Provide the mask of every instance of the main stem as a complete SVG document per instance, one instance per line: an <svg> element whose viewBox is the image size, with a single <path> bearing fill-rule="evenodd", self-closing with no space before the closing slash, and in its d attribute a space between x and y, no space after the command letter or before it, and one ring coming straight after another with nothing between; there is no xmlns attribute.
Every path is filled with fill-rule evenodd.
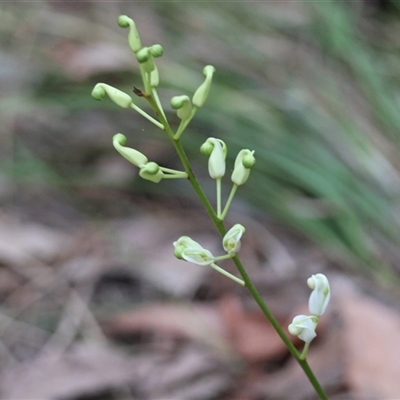
<svg viewBox="0 0 400 400"><path fill-rule="evenodd" d="M288 349L303 370L321 400L329 400L318 380L311 369L306 359L302 359L299 352L292 343L281 327L255 287L237 255L232 258L243 280L251 295ZM222 220L217 215L191 169L191 165L183 148L179 138L174 139L174 133L166 119L153 98L149 95L148 100L171 140L174 146L188 176L189 181L222 238L227 232Z"/></svg>

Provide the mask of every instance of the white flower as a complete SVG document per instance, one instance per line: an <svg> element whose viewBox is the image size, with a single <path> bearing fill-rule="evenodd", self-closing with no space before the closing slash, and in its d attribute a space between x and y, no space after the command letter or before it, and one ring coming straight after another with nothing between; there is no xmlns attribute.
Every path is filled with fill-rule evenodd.
<svg viewBox="0 0 400 400"><path fill-rule="evenodd" d="M325 275L320 273L311 276L307 281L309 288L313 290L310 296L309 301L309 309L310 313L318 317L322 315L325 311L330 299L330 288L328 280Z"/></svg>
<svg viewBox="0 0 400 400"><path fill-rule="evenodd" d="M254 152L247 149L242 149L238 154L235 161L234 168L231 178L232 182L238 186L244 184L247 180L250 174L250 170L254 165L256 161L254 156Z"/></svg>
<svg viewBox="0 0 400 400"><path fill-rule="evenodd" d="M294 318L292 322L288 327L289 332L293 335L297 336L306 343L310 343L316 336L315 330L316 324L313 316L299 315Z"/></svg>
<svg viewBox="0 0 400 400"><path fill-rule="evenodd" d="M240 250L241 244L240 240L245 231L245 227L240 224L235 224L225 235L222 242L224 249L229 253L236 253Z"/></svg>
<svg viewBox="0 0 400 400"><path fill-rule="evenodd" d="M207 139L205 143L201 146L200 151L205 155L209 156L208 167L209 174L212 179L218 179L222 178L225 174L226 168L226 163L225 161L227 153L227 147L224 141L212 137Z"/></svg>
<svg viewBox="0 0 400 400"><path fill-rule="evenodd" d="M187 261L195 264L204 266L209 265L214 262L214 257L211 252L205 249L198 243L187 236L181 236L177 241L173 243L174 247L175 247L174 254L178 259L183 259Z"/></svg>

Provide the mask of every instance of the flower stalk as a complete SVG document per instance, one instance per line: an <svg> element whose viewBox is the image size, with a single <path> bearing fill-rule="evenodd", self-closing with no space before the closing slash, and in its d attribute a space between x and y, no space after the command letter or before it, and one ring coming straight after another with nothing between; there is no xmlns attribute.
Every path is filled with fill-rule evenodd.
<svg viewBox="0 0 400 400"><path fill-rule="evenodd" d="M203 73L205 79L195 92L191 100L188 96L175 96L171 102L172 108L176 110L180 123L176 131L171 128L157 94L156 89L159 83L159 73L154 59L161 56L163 51L160 45L143 47L134 21L126 16L119 16L118 23L122 28L129 28L128 43L139 63L144 89L144 93L135 88L135 93L146 100L155 113L158 121L134 104L130 96L106 84L97 84L91 95L99 101L107 94L117 105L126 108L133 108L168 135L185 170L179 171L160 166L156 163L148 160L146 156L136 150L125 146L126 138L121 134L115 135L113 142L116 149L126 159L139 168L139 176L157 183L162 179L187 178L222 238L222 244L226 254L216 257L209 251L187 236L180 237L174 244L174 253L177 258L203 266L209 266L247 289L264 314L304 372L321 400L328 399L306 360L309 345L315 334L315 328L329 301L330 291L326 278L321 274L313 275L307 282L312 291L309 303L311 316L296 316L288 330L306 342L302 354L298 351L277 321L252 282L238 255L241 245L241 239L246 229L241 225L236 223L228 232L224 225L224 220L238 187L246 182L249 177L250 170L255 164L254 151L243 149L237 155L231 178L233 186L225 206L222 210L221 189L221 180L225 173L226 145L221 139L210 138L202 145L202 152L209 157L208 167L211 178L216 179L217 205L215 211L195 176L181 142L181 135L199 108L204 105L209 94L215 68L209 65L204 68ZM240 275L241 279L222 269L215 263L226 259L232 259Z"/></svg>

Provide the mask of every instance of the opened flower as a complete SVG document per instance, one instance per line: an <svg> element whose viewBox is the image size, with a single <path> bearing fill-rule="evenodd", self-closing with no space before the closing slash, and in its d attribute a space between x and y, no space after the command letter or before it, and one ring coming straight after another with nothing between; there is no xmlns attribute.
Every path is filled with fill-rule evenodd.
<svg viewBox="0 0 400 400"><path fill-rule="evenodd" d="M323 315L329 302L330 298L330 288L328 280L325 275L320 273L311 276L307 281L309 288L313 290L310 296L309 301L309 310L312 315L319 316Z"/></svg>
<svg viewBox="0 0 400 400"><path fill-rule="evenodd" d="M306 343L309 343L317 336L315 332L316 324L313 317L304 315L299 315L294 318L292 322L288 327L289 332L293 335L297 336Z"/></svg>
<svg viewBox="0 0 400 400"><path fill-rule="evenodd" d="M244 226L240 224L235 224L225 235L222 242L224 249L229 253L236 253L240 250L241 246L241 241L240 241L242 236L246 230Z"/></svg>

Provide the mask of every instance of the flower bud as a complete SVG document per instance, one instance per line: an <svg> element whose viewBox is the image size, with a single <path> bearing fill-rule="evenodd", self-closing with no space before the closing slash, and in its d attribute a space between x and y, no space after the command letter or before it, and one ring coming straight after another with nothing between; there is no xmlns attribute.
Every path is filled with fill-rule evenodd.
<svg viewBox="0 0 400 400"><path fill-rule="evenodd" d="M239 186L240 185L244 184L247 180L249 176L250 172L250 168L255 164L254 152L247 149L242 149L238 154L236 158L233 172L231 178L232 182Z"/></svg>
<svg viewBox="0 0 400 400"><path fill-rule="evenodd" d="M137 53L141 48L142 47L138 31L134 22L132 19L125 15L121 15L118 19L118 25L123 28L125 28L129 27L130 31L128 36L128 40L130 48L131 48L132 52Z"/></svg>
<svg viewBox="0 0 400 400"><path fill-rule="evenodd" d="M136 150L131 148L125 147L124 146L126 142L126 138L123 134L119 133L113 136L113 145L116 150L126 159L133 164L138 167L145 165L148 161L147 157L143 154Z"/></svg>
<svg viewBox="0 0 400 400"><path fill-rule="evenodd" d="M139 168L141 169L140 170L139 175L144 179L151 181L155 183L158 183L163 179L164 175L159 166L159 165L154 162L149 162Z"/></svg>
<svg viewBox="0 0 400 400"><path fill-rule="evenodd" d="M143 47L137 52L136 57L138 62L140 63L144 63L148 61L151 56L150 51L149 53L149 48L145 47Z"/></svg>
<svg viewBox="0 0 400 400"><path fill-rule="evenodd" d="M187 120L191 115L192 111L190 99L189 97L185 95L180 95L182 96L174 96L171 100L171 107L174 109L178 110L177 113L178 117L182 120Z"/></svg>
<svg viewBox="0 0 400 400"><path fill-rule="evenodd" d="M181 236L177 241L173 243L174 247L175 247L174 254L178 259L183 259L189 262L199 265L210 265L214 261L214 257L211 252L205 249L198 243L186 236Z"/></svg>
<svg viewBox="0 0 400 400"><path fill-rule="evenodd" d="M203 106L208 96L212 80L213 73L215 72L215 68L213 66L209 65L203 69L203 75L205 76L205 80L199 87L194 94L192 101L193 105L199 108Z"/></svg>
<svg viewBox="0 0 400 400"><path fill-rule="evenodd" d="M330 288L328 280L325 275L320 273L311 276L307 281L309 288L313 290L310 296L309 301L309 309L310 313L318 317L322 315L325 311L330 299Z"/></svg>
<svg viewBox="0 0 400 400"><path fill-rule="evenodd" d="M161 45L157 44L150 46L149 50L152 56L156 58L161 57L163 54L163 49Z"/></svg>
<svg viewBox="0 0 400 400"><path fill-rule="evenodd" d="M316 324L314 321L312 316L299 315L294 318L292 322L288 327L289 332L293 335L297 336L306 343L310 343L316 336L315 329Z"/></svg>
<svg viewBox="0 0 400 400"><path fill-rule="evenodd" d="M149 48L145 47L143 47L136 55L138 62L143 65L144 70L149 74L151 74L151 72L155 70L156 66L155 65L154 60Z"/></svg>
<svg viewBox="0 0 400 400"><path fill-rule="evenodd" d="M226 145L222 140L214 138L208 138L205 143L201 146L200 151L207 154L212 146L211 151L209 155L208 167L209 173L211 178L215 179L219 179L223 177L226 169L226 165L225 161L227 153L227 149Z"/></svg>
<svg viewBox="0 0 400 400"><path fill-rule="evenodd" d="M93 98L100 101L104 99L106 93L112 101L121 107L126 108L130 108L133 102L131 97L127 94L109 85L103 83L99 83L95 85L95 86L91 94Z"/></svg>
<svg viewBox="0 0 400 400"><path fill-rule="evenodd" d="M240 250L241 246L241 242L240 241L242 236L245 232L246 231L245 227L240 224L235 224L225 235L222 242L224 248L227 253L236 253Z"/></svg>
<svg viewBox="0 0 400 400"><path fill-rule="evenodd" d="M178 259L183 259L182 256L182 251L188 247L197 248L202 248L202 246L187 236L183 236L173 243L174 247L175 247L174 254Z"/></svg>

